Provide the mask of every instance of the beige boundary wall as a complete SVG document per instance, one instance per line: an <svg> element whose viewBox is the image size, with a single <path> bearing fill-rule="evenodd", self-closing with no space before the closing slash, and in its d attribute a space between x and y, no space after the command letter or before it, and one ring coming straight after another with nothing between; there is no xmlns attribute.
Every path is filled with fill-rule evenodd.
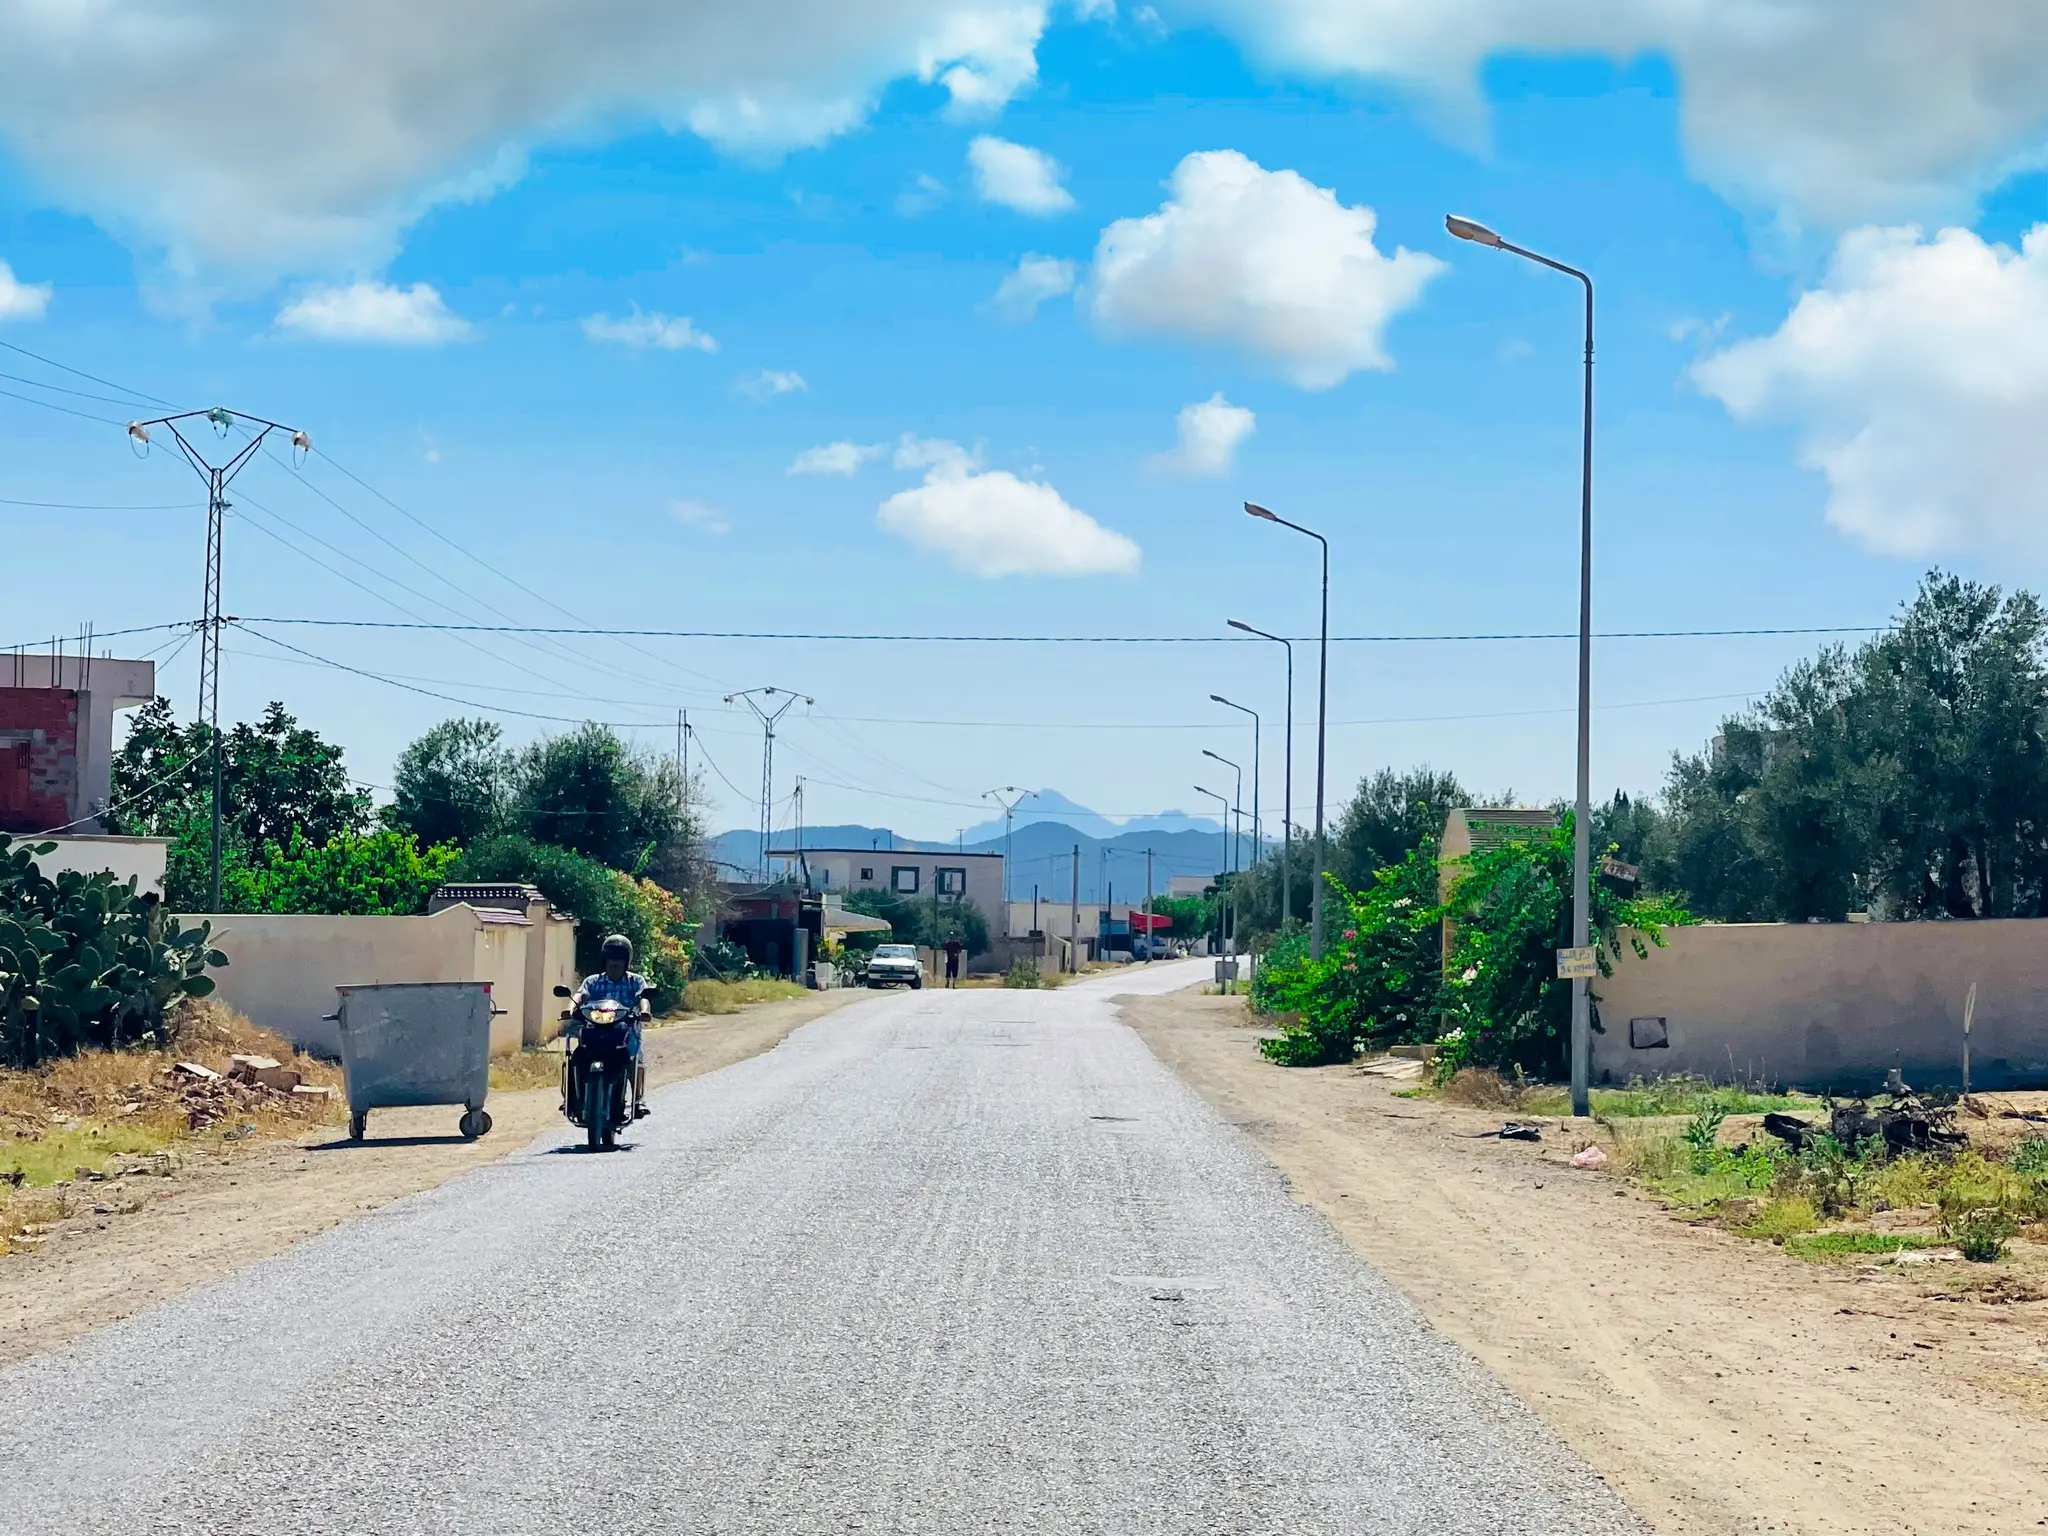
<svg viewBox="0 0 2048 1536"><path fill-rule="evenodd" d="M506 1011L493 1019L492 1054L507 1054L548 1039L559 1031L560 1002L551 996L554 984L574 985L573 923L550 917L539 925L518 913L456 905L425 917L220 914L181 916L183 922L212 921L216 943L229 955L230 965L215 973L221 999L259 1024L281 1033L303 1050L330 1057L339 1056L337 1025L323 1016L335 1012L339 984L417 981L489 981L495 1007Z"/></svg>
<svg viewBox="0 0 2048 1536"><path fill-rule="evenodd" d="M1960 1084L1963 1005L1972 981L1979 987L1971 1039L1971 1086L1986 1090L2048 1086L2048 919L1879 923L1712 925L1666 930L1666 949L1652 947L1647 961L1625 953L1611 977L1596 984L1602 1032L1593 1037L1592 1072L1595 1083L1683 1073L1820 1090L1871 1091L1897 1066L1914 1087Z"/></svg>

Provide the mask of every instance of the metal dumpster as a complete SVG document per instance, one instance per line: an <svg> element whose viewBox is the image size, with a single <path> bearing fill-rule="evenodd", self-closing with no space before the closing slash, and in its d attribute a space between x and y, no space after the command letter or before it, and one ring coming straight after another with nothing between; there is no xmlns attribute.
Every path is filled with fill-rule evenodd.
<svg viewBox="0 0 2048 1536"><path fill-rule="evenodd" d="M467 1140L489 1132L492 1118L483 1110L488 1089L490 1028L494 1010L489 982L454 981L339 985L337 1014L352 1139L363 1140L370 1109L436 1105L464 1105L458 1129Z"/></svg>

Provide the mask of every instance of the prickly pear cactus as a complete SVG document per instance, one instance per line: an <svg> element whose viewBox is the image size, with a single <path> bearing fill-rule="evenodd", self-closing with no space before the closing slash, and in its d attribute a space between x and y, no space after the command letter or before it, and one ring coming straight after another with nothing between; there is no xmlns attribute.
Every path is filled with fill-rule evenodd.
<svg viewBox="0 0 2048 1536"><path fill-rule="evenodd" d="M118 1047L162 1037L167 1006L180 996L206 996L216 985L204 971L228 964L227 955L209 945L210 923L189 929L157 915L155 901L138 895L134 879L117 883L110 874L43 873L35 861L57 845L21 843L0 832L0 1064L28 1067L87 1046Z"/></svg>

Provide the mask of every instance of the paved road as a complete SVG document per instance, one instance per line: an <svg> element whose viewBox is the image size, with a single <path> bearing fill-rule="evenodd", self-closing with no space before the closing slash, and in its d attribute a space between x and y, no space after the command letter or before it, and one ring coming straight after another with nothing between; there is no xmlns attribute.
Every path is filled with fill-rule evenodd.
<svg viewBox="0 0 2048 1536"><path fill-rule="evenodd" d="M928 991L865 1002L806 1027L770 1054L663 1092L630 1150L607 1157L562 1151L565 1135L343 1227L211 1287L0 1375L0 1524L11 1532L374 1533L1102 1533L1106 1536L1347 1533L1611 1533L1638 1529L1615 1497L1479 1368L1447 1344L1301 1205L1254 1149L1168 1074L1115 1018L1110 996L1198 981L1200 966L1163 967L1049 993Z"/></svg>

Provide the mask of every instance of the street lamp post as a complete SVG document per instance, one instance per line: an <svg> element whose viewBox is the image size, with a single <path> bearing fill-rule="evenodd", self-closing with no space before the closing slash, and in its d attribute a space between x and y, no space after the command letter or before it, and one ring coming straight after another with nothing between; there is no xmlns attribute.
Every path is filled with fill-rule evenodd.
<svg viewBox="0 0 2048 1536"><path fill-rule="evenodd" d="M1326 854L1324 828L1327 704L1329 561L1328 542L1322 535L1281 517L1257 503L1244 502L1246 514L1283 526L1315 539L1321 547L1321 620L1319 650L1315 817L1314 883L1312 888L1311 957L1320 960L1324 946L1324 895Z"/></svg>
<svg viewBox="0 0 2048 1536"><path fill-rule="evenodd" d="M1255 628L1236 619L1230 619L1228 625L1243 632L1281 644L1286 652L1286 703L1283 763L1283 842L1281 867L1281 920L1283 931L1291 920L1291 849L1292 721L1293 681L1291 640ZM1255 732L1255 766L1256 762L1256 736Z"/></svg>
<svg viewBox="0 0 2048 1536"><path fill-rule="evenodd" d="M1234 831L1231 838L1230 857L1231 873L1237 873L1241 868L1241 828L1242 770L1240 766L1208 749L1202 749L1202 755L1232 768L1236 778L1233 807Z"/></svg>
<svg viewBox="0 0 2048 1536"><path fill-rule="evenodd" d="M1229 803L1228 799L1220 794L1196 784L1195 789L1198 794L1218 800L1227 826ZM1225 926L1222 915L1223 908L1219 905L1219 944L1224 945L1234 942L1234 924L1230 926L1228 933L1222 931ZM1231 900L1235 900L1235 888L1233 883L1231 889Z"/></svg>
<svg viewBox="0 0 2048 1536"><path fill-rule="evenodd" d="M1446 217L1446 229L1455 237L1514 254L1579 280L1584 288L1584 329L1576 789L1574 839L1573 946L1584 949L1590 942L1590 708L1594 355L1594 285L1588 273L1510 243L1485 225L1452 214ZM1571 1050L1571 1091L1574 1116L1589 1115L1590 1000L1588 979L1582 976L1572 979Z"/></svg>
<svg viewBox="0 0 2048 1536"><path fill-rule="evenodd" d="M1254 730L1253 803L1254 817L1254 866L1263 858L1262 828L1260 809L1261 722L1257 712L1219 695L1211 694L1212 701L1250 716Z"/></svg>

